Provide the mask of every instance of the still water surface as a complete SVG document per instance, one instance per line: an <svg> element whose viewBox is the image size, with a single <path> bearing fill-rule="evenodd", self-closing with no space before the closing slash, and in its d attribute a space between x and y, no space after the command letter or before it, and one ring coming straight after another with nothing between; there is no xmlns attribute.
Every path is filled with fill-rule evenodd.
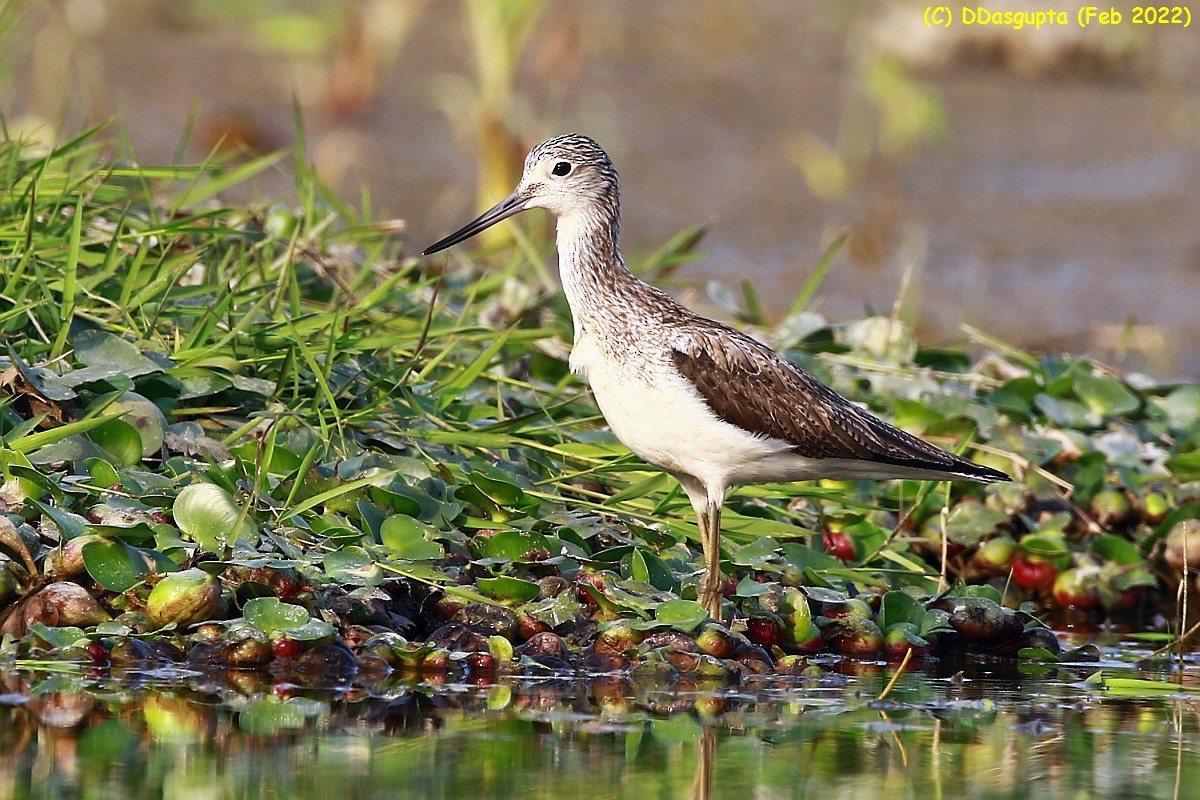
<svg viewBox="0 0 1200 800"><path fill-rule="evenodd" d="M0 798L590 798L923 798L1193 798L1200 783L1200 696L1186 693L1117 698L1081 682L1098 666L1059 667L1037 675L1037 666L995 665L959 673L946 664L903 675L886 701L878 699L894 670L880 665L832 664L819 680L771 679L739 686L651 685L625 679L500 679L475 685L389 679L314 692L257 674L206 676L175 669L139 675L7 673L0 701ZM1160 678L1111 661L1103 666L1114 674Z"/></svg>

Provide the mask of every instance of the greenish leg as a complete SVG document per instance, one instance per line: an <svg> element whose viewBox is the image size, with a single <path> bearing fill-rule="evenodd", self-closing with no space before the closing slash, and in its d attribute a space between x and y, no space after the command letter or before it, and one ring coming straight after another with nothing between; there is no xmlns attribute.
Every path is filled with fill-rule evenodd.
<svg viewBox="0 0 1200 800"><path fill-rule="evenodd" d="M722 589L723 584L720 568L720 527L721 505L709 502L700 518L701 541L705 564L705 573L700 586L699 600L714 620L720 620L723 594Z"/></svg>

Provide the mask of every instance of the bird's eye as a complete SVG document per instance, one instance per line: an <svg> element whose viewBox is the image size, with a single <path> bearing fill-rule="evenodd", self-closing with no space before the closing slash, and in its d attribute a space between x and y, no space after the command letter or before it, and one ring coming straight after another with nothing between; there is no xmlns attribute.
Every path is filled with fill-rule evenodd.
<svg viewBox="0 0 1200 800"><path fill-rule="evenodd" d="M572 166L569 162L559 161L554 166L551 171L554 176L558 176L560 177L565 176L571 172Z"/></svg>

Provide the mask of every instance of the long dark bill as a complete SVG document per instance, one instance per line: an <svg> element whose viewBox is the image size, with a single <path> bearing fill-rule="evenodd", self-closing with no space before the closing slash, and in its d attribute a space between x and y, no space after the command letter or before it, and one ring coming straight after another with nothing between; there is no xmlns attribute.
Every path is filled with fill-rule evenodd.
<svg viewBox="0 0 1200 800"><path fill-rule="evenodd" d="M445 249L466 240L497 223L525 210L526 199L514 193L460 229L426 248L421 255L427 256Z"/></svg>

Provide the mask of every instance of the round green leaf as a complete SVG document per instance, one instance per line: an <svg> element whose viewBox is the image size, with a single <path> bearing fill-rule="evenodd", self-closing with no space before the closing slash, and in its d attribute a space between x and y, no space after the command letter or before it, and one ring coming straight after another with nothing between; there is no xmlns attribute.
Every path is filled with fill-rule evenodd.
<svg viewBox="0 0 1200 800"><path fill-rule="evenodd" d="M879 626L885 630L893 624L904 622L920 626L925 616L925 610L922 604L906 592L894 590L885 593L882 599L878 619Z"/></svg>
<svg viewBox="0 0 1200 800"><path fill-rule="evenodd" d="M689 600L676 599L678 600L669 600L659 604L655 610L655 617L659 623L668 625L688 634L708 618L708 613L700 603Z"/></svg>
<svg viewBox="0 0 1200 800"><path fill-rule="evenodd" d="M471 539L470 546L472 551L477 557L513 561L526 559L529 553L536 550L549 551L549 543L545 536L539 533L513 530L505 530L489 536L477 535Z"/></svg>
<svg viewBox="0 0 1200 800"><path fill-rule="evenodd" d="M85 467L92 478L92 482L97 486L106 487L118 486L121 482L121 478L116 468L109 462L101 458L87 458L84 462Z"/></svg>
<svg viewBox="0 0 1200 800"><path fill-rule="evenodd" d="M325 554L323 561L324 569L327 576L336 582L359 586L376 586L384 581L383 571L371 556L360 547L350 546Z"/></svg>
<svg viewBox="0 0 1200 800"><path fill-rule="evenodd" d="M1043 412L1052 422L1061 426L1078 429L1087 429L1099 427L1102 421L1100 415L1080 401L1056 397L1043 393L1037 395L1034 402L1037 408Z"/></svg>
<svg viewBox="0 0 1200 800"><path fill-rule="evenodd" d="M481 592L491 598L502 601L510 601L516 603L524 603L537 598L541 588L535 583L507 576L499 576L491 578L481 578L476 581L478 587Z"/></svg>
<svg viewBox="0 0 1200 800"><path fill-rule="evenodd" d="M200 482L185 487L176 498L173 505L173 514L177 527L208 552L221 554L228 545L240 540L252 545L258 542L257 528L249 517L241 519L241 509L230 495L223 489L215 484Z"/></svg>
<svg viewBox="0 0 1200 800"><path fill-rule="evenodd" d="M314 617L298 627L290 628L283 631L288 637L298 641L313 642L332 637L335 632L334 626L324 620Z"/></svg>
<svg viewBox="0 0 1200 800"><path fill-rule="evenodd" d="M132 466L138 464L142 457L142 438L135 427L122 419L113 419L88 432L88 436L91 440L113 456L123 466Z"/></svg>
<svg viewBox="0 0 1200 800"><path fill-rule="evenodd" d="M396 514L385 519L380 527L380 538L385 547L397 558L405 560L415 561L441 559L444 555L442 544L425 539L426 533L434 529L410 516Z"/></svg>
<svg viewBox="0 0 1200 800"><path fill-rule="evenodd" d="M1143 558L1137 546L1126 538L1112 534L1101 534L1094 539L1091 545L1092 552L1099 556L1117 564L1130 565L1142 563Z"/></svg>
<svg viewBox="0 0 1200 800"><path fill-rule="evenodd" d="M133 427L138 434L140 457L150 456L162 450L167 422L166 417L155 403L138 393L130 391L122 394L104 408L103 414L121 414L120 421ZM113 395L109 394L98 398L88 409L100 406L107 402Z"/></svg>
<svg viewBox="0 0 1200 800"><path fill-rule="evenodd" d="M1074 383L1074 391L1077 397L1096 413L1108 416L1118 416L1133 413L1141 406L1141 400L1122 382L1113 378L1085 374L1077 377Z"/></svg>
<svg viewBox="0 0 1200 800"><path fill-rule="evenodd" d="M246 622L270 636L277 632L297 629L309 622L310 616L306 609L298 605L285 603L274 597L262 597L249 600L243 608L243 616Z"/></svg>

